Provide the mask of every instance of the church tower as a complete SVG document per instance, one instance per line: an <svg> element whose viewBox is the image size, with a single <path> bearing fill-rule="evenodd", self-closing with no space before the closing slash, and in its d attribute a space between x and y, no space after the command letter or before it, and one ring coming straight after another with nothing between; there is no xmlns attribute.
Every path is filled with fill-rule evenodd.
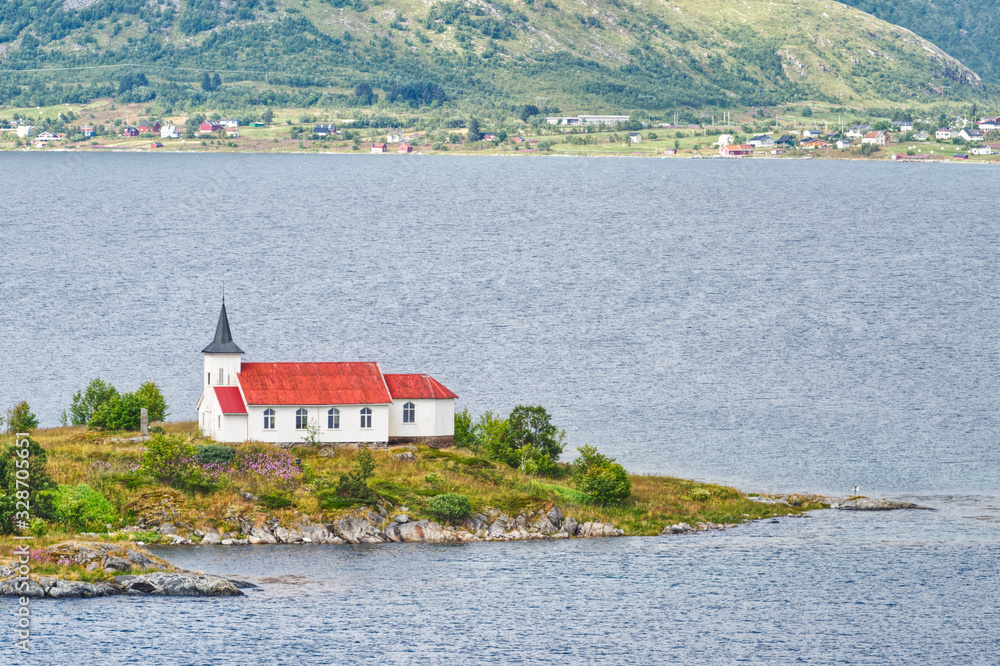
<svg viewBox="0 0 1000 666"><path fill-rule="evenodd" d="M237 382L237 374L241 372L241 357L244 352L233 342L225 305L224 297L214 338L212 342L202 350L204 361L204 387L213 386L235 386Z"/></svg>

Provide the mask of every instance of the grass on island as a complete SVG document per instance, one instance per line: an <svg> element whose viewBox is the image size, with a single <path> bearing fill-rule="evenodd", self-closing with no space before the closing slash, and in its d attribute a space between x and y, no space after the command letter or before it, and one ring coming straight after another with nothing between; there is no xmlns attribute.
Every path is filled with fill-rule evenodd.
<svg viewBox="0 0 1000 666"><path fill-rule="evenodd" d="M144 541L151 544L165 539L154 532L117 532L122 527L135 525L141 516L164 515L183 530L233 530L225 518L240 514L258 523L266 517L274 517L288 527L307 515L314 522L327 522L361 504L339 498L333 491L340 476L354 470L356 451L345 448L326 458L319 449L302 446L288 452L301 460L303 472L291 480L222 476L213 489L182 491L151 479L138 469L146 445L126 440L136 433L98 433L79 426L36 430L32 435L48 453L47 470L56 483L70 487L85 483L106 498L113 509L110 534L105 526L92 527L91 539ZM619 506L596 506L566 478L535 477L477 456L465 449L438 450L422 447L416 450L416 460L408 463L392 457L401 450L374 451L376 467L368 486L378 495L397 507L406 506L411 519L435 518L428 510L430 498L443 493L459 493L468 497L475 513L491 507L510 515L557 506L580 523L592 521L609 522L633 536L659 534L665 526L681 522L737 523L823 508L819 500L811 496L789 496L789 503L769 504L752 500L734 488L666 476L632 475L633 495ZM75 529L52 522L40 531L31 546L35 549L75 537ZM200 446L212 442L197 436L194 422L164 423L166 433L182 435ZM11 537L0 537L0 552L6 553L15 543ZM258 444L244 445L281 455L277 447ZM80 571L74 574L88 580L93 572ZM244 492L253 493L259 500L247 501Z"/></svg>

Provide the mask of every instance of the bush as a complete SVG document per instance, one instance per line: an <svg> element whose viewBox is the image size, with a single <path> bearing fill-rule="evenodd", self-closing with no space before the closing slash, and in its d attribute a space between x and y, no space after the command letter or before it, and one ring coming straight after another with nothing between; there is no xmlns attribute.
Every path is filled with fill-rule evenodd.
<svg viewBox="0 0 1000 666"><path fill-rule="evenodd" d="M209 445L202 445L197 447L196 457L199 462L204 464L229 465L232 461L236 450L232 447L218 444L211 444Z"/></svg>
<svg viewBox="0 0 1000 666"><path fill-rule="evenodd" d="M627 473L622 466L610 458L599 453L595 447L586 445L577 449L580 455L574 463L576 467L574 479L580 491L586 494L591 501L603 505L620 503L631 495L631 482Z"/></svg>
<svg viewBox="0 0 1000 666"><path fill-rule="evenodd" d="M73 396L70 408L70 423L74 425L86 425L101 406L119 393L114 386L106 383L99 378L94 378L87 386L81 394L80 390Z"/></svg>
<svg viewBox="0 0 1000 666"><path fill-rule="evenodd" d="M262 494L258 500L259 503L268 509L275 510L289 507L294 505L294 503L291 499L284 495L276 492L268 492Z"/></svg>
<svg viewBox="0 0 1000 666"><path fill-rule="evenodd" d="M7 426L7 432L12 433L23 433L38 428L38 422L36 416L30 411L30 407L26 401L21 401L7 410L4 416Z"/></svg>
<svg viewBox="0 0 1000 666"><path fill-rule="evenodd" d="M540 406L528 406L518 405L512 411L508 418L508 439L512 450L517 451L526 447L532 447L555 461L563 451L564 431L560 431L551 423L551 419L544 407Z"/></svg>
<svg viewBox="0 0 1000 666"><path fill-rule="evenodd" d="M88 427L110 430L123 430L134 431L139 429L141 420L141 408L147 408L149 421L162 421L167 415L167 406L157 386L152 382L145 382L135 393L117 394L112 396L99 406L88 422Z"/></svg>
<svg viewBox="0 0 1000 666"><path fill-rule="evenodd" d="M802 117L811 117L813 116L813 112L811 108L807 106L803 108L801 113Z"/></svg>
<svg viewBox="0 0 1000 666"><path fill-rule="evenodd" d="M87 484L80 484L76 486L59 485L53 496L56 519L72 530L98 532L106 530L106 525L117 523L120 517L112 504L102 495Z"/></svg>
<svg viewBox="0 0 1000 666"><path fill-rule="evenodd" d="M471 416L467 408L461 411L456 413L454 417L454 446L463 448L476 449L476 440Z"/></svg>
<svg viewBox="0 0 1000 666"><path fill-rule="evenodd" d="M469 500L465 495L450 493L435 496L430 501L428 505L428 511L439 518L446 521L454 522L465 518L472 513L472 508Z"/></svg>
<svg viewBox="0 0 1000 666"><path fill-rule="evenodd" d="M146 449L142 457L141 470L153 478L169 485L179 482L186 474L191 462L195 455L195 450L193 446L186 442L179 436L155 435L146 444Z"/></svg>
<svg viewBox="0 0 1000 666"><path fill-rule="evenodd" d="M56 486L47 472L47 453L33 438L28 438L28 445L25 449L10 444L0 459L0 534L13 534L23 516L16 515L23 510L16 505L19 500L18 494L27 491L27 496L30 500L30 517L49 519L54 516L51 495ZM18 472L27 472L26 479L25 474L21 474L22 486L18 487ZM27 457L22 457L17 451L27 450ZM26 496L21 494L20 501ZM27 488L22 485L26 482ZM22 464L25 459L27 464Z"/></svg>
<svg viewBox="0 0 1000 666"><path fill-rule="evenodd" d="M374 498L373 493L366 483L375 470L375 462L374 457L368 449L362 448L356 453L356 466L354 471L340 477L335 491L337 495L343 498L365 501Z"/></svg>

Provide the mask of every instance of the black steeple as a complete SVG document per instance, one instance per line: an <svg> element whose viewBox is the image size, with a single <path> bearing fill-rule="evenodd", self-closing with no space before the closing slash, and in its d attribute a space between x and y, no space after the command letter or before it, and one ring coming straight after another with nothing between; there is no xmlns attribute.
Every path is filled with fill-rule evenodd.
<svg viewBox="0 0 1000 666"><path fill-rule="evenodd" d="M203 353L216 353L220 354L225 353L244 353L233 341L227 316L224 300L223 301L216 330L214 339L207 347L202 350Z"/></svg>

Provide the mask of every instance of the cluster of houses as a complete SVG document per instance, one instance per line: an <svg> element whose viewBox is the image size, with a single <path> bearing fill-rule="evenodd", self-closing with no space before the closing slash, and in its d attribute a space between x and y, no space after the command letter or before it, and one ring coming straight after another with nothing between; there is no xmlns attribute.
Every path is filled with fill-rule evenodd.
<svg viewBox="0 0 1000 666"><path fill-rule="evenodd" d="M631 116L601 115L581 115L573 117L547 117L546 122L551 125L564 126L610 125L628 122Z"/></svg>

